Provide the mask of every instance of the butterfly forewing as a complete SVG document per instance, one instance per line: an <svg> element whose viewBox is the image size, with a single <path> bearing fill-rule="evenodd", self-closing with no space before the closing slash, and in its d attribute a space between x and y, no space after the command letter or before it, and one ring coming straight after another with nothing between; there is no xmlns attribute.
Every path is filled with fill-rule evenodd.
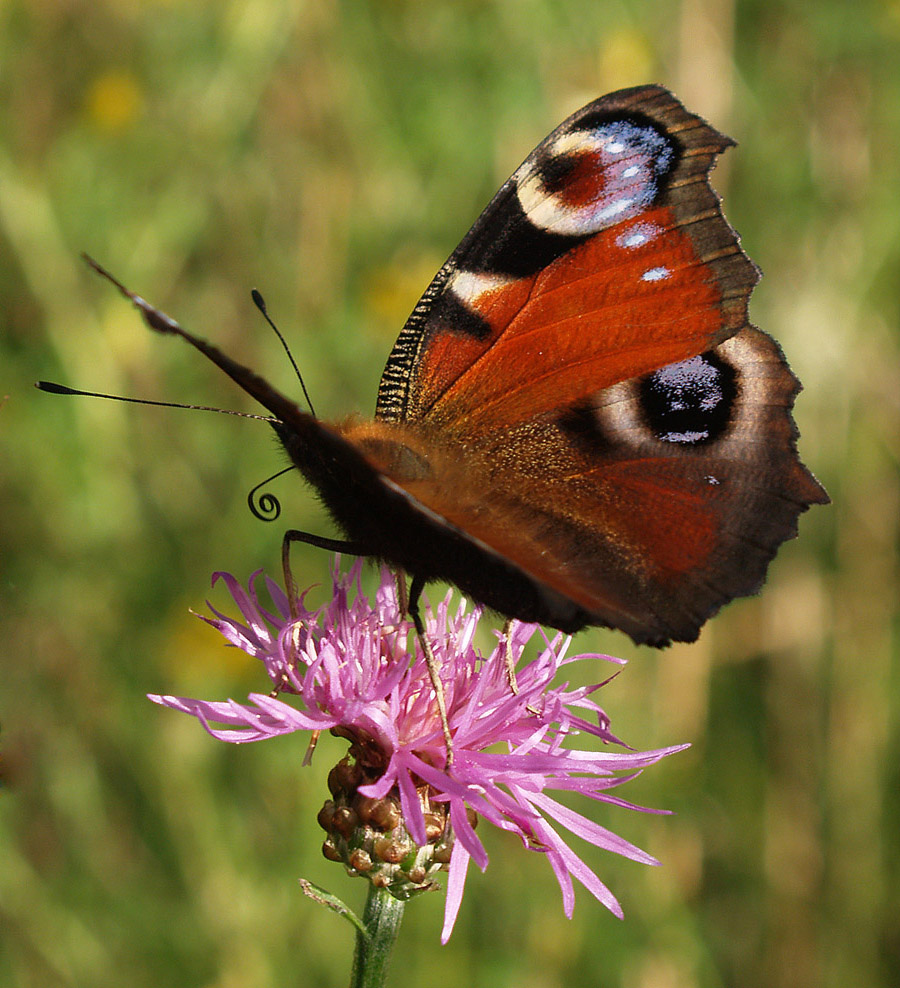
<svg viewBox="0 0 900 988"><path fill-rule="evenodd" d="M732 144L659 87L644 87L601 98L572 116L535 149L495 197L426 292L397 341L382 380L376 417L391 421L435 420L457 436L482 436L584 398L599 389L708 349L746 324L746 301L758 275L724 218L707 178L715 154Z"/></svg>

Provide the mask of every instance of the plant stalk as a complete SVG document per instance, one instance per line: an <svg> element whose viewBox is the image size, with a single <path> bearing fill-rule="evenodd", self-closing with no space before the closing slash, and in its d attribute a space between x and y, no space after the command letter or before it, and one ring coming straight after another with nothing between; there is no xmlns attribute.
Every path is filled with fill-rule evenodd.
<svg viewBox="0 0 900 988"><path fill-rule="evenodd" d="M365 936L358 930L356 934L356 946L350 988L384 988L390 956L398 935L405 904L383 889L377 889L371 883L362 920L369 936Z"/></svg>

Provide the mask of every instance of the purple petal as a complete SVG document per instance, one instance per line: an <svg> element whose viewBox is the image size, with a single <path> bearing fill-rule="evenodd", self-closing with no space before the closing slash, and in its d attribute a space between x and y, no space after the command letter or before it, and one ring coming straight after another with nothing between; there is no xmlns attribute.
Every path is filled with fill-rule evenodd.
<svg viewBox="0 0 900 988"><path fill-rule="evenodd" d="M557 832L554 823L597 846L646 864L656 864L654 857L548 795L554 791L576 793L617 808L660 813L612 795L610 790L626 784L646 768L685 745L640 752L629 748L612 733L609 717L592 696L615 677L587 686L553 685L564 666L596 660L623 665L623 661L604 655L567 655L571 640L557 633L551 640L538 626L513 621L509 630L509 650L517 665L518 695L509 691L502 634L486 659L474 646L480 614L447 595L433 607L423 606L427 633L441 670L455 757L448 767L442 729L421 648L398 604L395 579L384 570L373 604L359 592L360 560L344 574L334 569L332 600L312 613L299 598L292 608L278 583L255 572L247 589L227 573L215 576L225 582L243 621L210 608L213 618L204 617L229 643L260 659L279 694L251 693L246 704L151 695L153 701L193 716L213 737L239 744L300 730L318 731L336 727L381 749L385 766L382 776L359 791L376 799L397 791L408 830L418 844L426 843L425 825L418 787L429 785L432 799L447 804L456 840L451 858L442 941L449 937L460 908L469 860L486 869L489 855L468 820L467 807L496 828L518 835L527 849L540 852L549 861L560 887L567 916L574 909L574 877L618 916L622 910L614 896ZM523 663L523 649L538 633L545 643L533 660ZM609 745L600 751L578 748L580 735ZM271 610L261 603L262 595L273 601Z"/></svg>
<svg viewBox="0 0 900 988"><path fill-rule="evenodd" d="M441 937L441 943L446 945L452 933L462 900L469 861L469 856L462 844L456 844L451 854L446 895L444 922Z"/></svg>

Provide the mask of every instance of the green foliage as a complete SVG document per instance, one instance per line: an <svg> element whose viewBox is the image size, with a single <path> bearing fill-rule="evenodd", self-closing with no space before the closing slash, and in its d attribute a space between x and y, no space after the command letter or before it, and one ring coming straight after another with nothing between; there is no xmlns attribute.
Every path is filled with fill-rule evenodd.
<svg viewBox="0 0 900 988"><path fill-rule="evenodd" d="M640 748L692 740L695 747L636 783L646 804L676 808L676 817L631 818L597 807L597 818L656 853L664 867L651 870L598 853L590 859L626 907L621 924L582 892L573 922L564 920L548 863L493 833L488 874L474 872L451 945L438 949L442 896L427 896L407 908L391 984L701 986L879 987L900 983L897 654L900 190L900 5L884 4L555 0L427 2L237 0L234 4L12 1L0 6L0 387L2 610L0 710L4 741L0 798L0 983L28 988L346 984L353 947L349 928L305 900L295 880L303 876L361 904L365 894L320 856L315 816L343 745L324 737L312 768L301 769L303 746L290 738L243 747L218 744L185 719L143 700L145 692L238 698L267 684L187 611L202 608L212 570L277 572L281 528L251 519L245 492L282 464L265 426L244 420L37 393L37 378L113 393L253 409L240 393L186 346L149 335L133 312L78 261L86 249L135 290L289 390L295 388L282 353L248 299L256 285L291 342L321 415L372 412L381 364L408 310L485 202L537 140L579 104L615 87L659 80L741 143L713 175L748 251L767 273L751 304L754 320L779 339L806 388L796 405L803 454L835 501L801 519L801 539L784 547L761 597L731 605L692 647L637 653L619 635L587 634L576 645L635 657L602 698L619 734ZM329 534L323 510L289 477L276 488L291 526ZM295 569L303 583L328 583L328 558L298 551Z"/></svg>

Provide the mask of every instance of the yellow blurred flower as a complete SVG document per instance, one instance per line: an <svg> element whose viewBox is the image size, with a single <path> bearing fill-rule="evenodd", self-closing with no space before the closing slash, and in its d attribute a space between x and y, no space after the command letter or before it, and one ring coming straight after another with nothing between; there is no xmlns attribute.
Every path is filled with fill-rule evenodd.
<svg viewBox="0 0 900 988"><path fill-rule="evenodd" d="M180 604L172 609L165 624L162 642L162 668L179 689L188 690L199 681L208 682L211 675L233 682L231 688L245 680L249 681L258 668L241 649L223 647L221 639L210 635L208 628L199 621L187 605Z"/></svg>
<svg viewBox="0 0 900 988"><path fill-rule="evenodd" d="M366 309L374 318L377 335L395 336L440 266L441 258L432 251L419 255L402 251L389 262L376 268L367 279L364 291Z"/></svg>
<svg viewBox="0 0 900 988"><path fill-rule="evenodd" d="M140 87L134 75L127 71L114 69L97 76L88 88L85 100L85 109L89 122L98 129L107 132L118 132L130 126L141 113L143 101Z"/></svg>
<svg viewBox="0 0 900 988"><path fill-rule="evenodd" d="M605 38L598 54L599 91L604 92L651 81L656 63L651 45L646 35L635 29L628 27L621 27L610 32Z"/></svg>

